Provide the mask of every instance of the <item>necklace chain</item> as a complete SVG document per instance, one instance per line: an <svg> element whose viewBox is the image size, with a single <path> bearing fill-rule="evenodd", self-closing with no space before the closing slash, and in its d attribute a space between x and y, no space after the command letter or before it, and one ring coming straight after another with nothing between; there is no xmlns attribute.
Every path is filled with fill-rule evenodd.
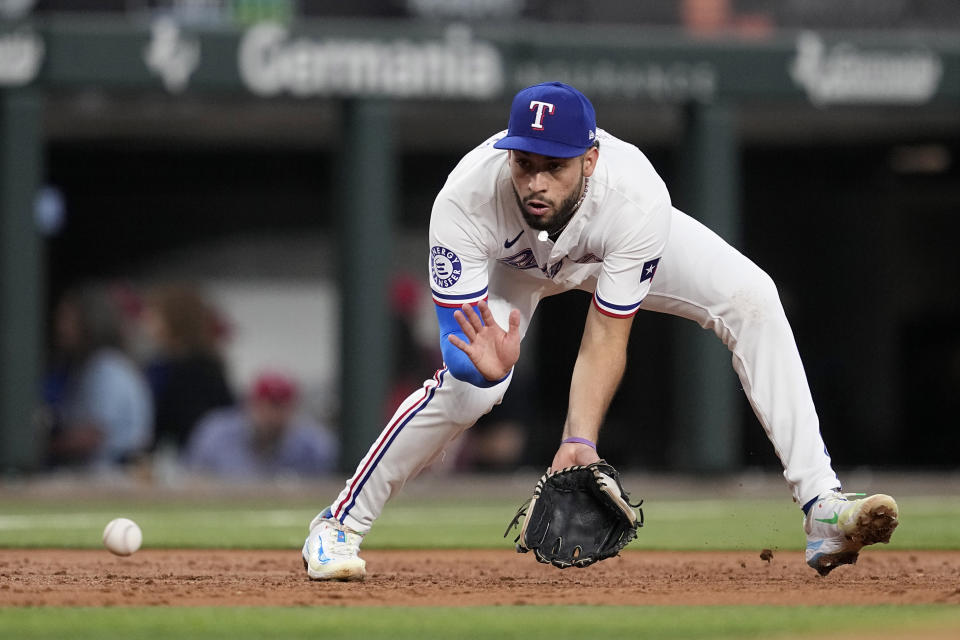
<svg viewBox="0 0 960 640"><path fill-rule="evenodd" d="M571 212L570 216L567 219L558 229L548 234L549 239L553 242L556 241L571 221L585 199L589 188L589 176L584 179L584 189L579 199Z"/></svg>

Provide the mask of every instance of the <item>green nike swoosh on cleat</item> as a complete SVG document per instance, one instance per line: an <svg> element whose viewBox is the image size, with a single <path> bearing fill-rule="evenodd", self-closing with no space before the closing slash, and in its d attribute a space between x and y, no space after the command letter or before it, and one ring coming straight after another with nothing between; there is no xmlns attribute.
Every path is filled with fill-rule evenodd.
<svg viewBox="0 0 960 640"><path fill-rule="evenodd" d="M828 524L835 524L838 522L839 514L838 512L835 512L831 518L827 519L823 519L815 518L816 521Z"/></svg>

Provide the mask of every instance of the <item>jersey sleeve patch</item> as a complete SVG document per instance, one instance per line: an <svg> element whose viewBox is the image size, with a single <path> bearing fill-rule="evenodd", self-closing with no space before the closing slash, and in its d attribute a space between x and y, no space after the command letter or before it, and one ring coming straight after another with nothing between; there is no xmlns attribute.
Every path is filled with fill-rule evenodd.
<svg viewBox="0 0 960 640"><path fill-rule="evenodd" d="M438 245L433 245L430 251L430 268L433 281L436 286L442 289L446 289L451 287L456 284L463 272L462 263L460 259L455 252L445 247Z"/></svg>
<svg viewBox="0 0 960 640"><path fill-rule="evenodd" d="M641 278L640 282L643 282L647 280L652 280L658 267L661 258L659 257L646 261L643 265Z"/></svg>
<svg viewBox="0 0 960 640"><path fill-rule="evenodd" d="M608 316L618 318L627 318L636 314L642 301L627 305L620 305L611 303L603 300L599 294L595 292L593 298L594 304L601 313Z"/></svg>

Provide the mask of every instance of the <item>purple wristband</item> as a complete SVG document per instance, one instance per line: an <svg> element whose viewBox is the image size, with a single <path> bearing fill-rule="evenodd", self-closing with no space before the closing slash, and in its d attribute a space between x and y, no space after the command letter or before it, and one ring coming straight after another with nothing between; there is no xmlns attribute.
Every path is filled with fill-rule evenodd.
<svg viewBox="0 0 960 640"><path fill-rule="evenodd" d="M596 444L589 440L585 438L577 437L570 437L562 440L561 444L567 444L571 443L582 444L590 447L596 451Z"/></svg>

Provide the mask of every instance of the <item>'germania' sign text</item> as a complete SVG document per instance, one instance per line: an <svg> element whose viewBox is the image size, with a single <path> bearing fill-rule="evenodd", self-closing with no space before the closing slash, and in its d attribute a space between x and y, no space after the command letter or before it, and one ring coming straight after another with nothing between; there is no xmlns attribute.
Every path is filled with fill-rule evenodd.
<svg viewBox="0 0 960 640"><path fill-rule="evenodd" d="M429 97L483 99L499 95L503 85L503 63L499 51L490 43L474 39L468 28L455 26L449 28L441 40L416 41L405 39L383 40L368 39L292 37L287 28L273 23L262 23L249 29L242 39L239 50L239 70L244 83L255 94L267 97L286 93L298 97L321 96L379 96L395 98L418 98Z"/></svg>

